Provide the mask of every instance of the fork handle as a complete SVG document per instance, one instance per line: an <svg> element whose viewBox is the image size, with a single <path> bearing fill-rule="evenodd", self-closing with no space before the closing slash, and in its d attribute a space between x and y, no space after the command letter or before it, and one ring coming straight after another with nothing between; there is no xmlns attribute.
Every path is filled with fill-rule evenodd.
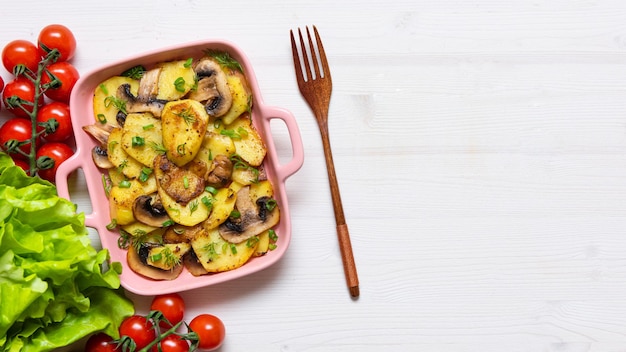
<svg viewBox="0 0 626 352"><path fill-rule="evenodd" d="M360 294L358 277L350 239L349 231L346 223L338 184L336 176L330 143L327 124L320 124L320 129L328 175L334 212L337 228L337 232L340 249L346 280L351 296L356 298Z"/></svg>

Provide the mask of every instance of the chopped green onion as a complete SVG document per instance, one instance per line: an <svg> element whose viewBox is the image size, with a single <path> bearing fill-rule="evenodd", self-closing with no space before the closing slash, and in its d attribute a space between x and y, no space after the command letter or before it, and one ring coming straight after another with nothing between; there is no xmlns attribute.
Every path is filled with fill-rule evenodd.
<svg viewBox="0 0 626 352"><path fill-rule="evenodd" d="M185 62L183 66L186 68L187 68L191 67L193 62L193 58L188 58Z"/></svg>
<svg viewBox="0 0 626 352"><path fill-rule="evenodd" d="M117 226L117 221L116 219L112 219L112 220L108 225L107 223L106 227L108 230L112 230L116 228Z"/></svg>
<svg viewBox="0 0 626 352"><path fill-rule="evenodd" d="M162 223L163 227L167 227L175 224L176 223L172 220L170 219ZM174 230L175 232L177 231L175 230Z"/></svg>
<svg viewBox="0 0 626 352"><path fill-rule="evenodd" d="M183 77L178 77L174 82L175 89L180 92L185 92L185 81Z"/></svg>
<svg viewBox="0 0 626 352"><path fill-rule="evenodd" d="M144 130L149 130L154 128L154 124L148 124L146 125L145 125L141 128Z"/></svg>
<svg viewBox="0 0 626 352"><path fill-rule="evenodd" d="M129 180L123 180L117 185L121 188L130 188L131 186L131 184Z"/></svg>
<svg viewBox="0 0 626 352"><path fill-rule="evenodd" d="M211 186L207 186L205 187L205 191L206 191L212 194L212 195L216 195L218 192L219 191L215 188Z"/></svg>
<svg viewBox="0 0 626 352"><path fill-rule="evenodd" d="M131 141L132 145L132 147L144 146L145 144L145 140L143 137L139 136L133 136Z"/></svg>
<svg viewBox="0 0 626 352"><path fill-rule="evenodd" d="M185 175L183 178L183 185L185 189L188 189L189 187L189 181L187 176Z"/></svg>
<svg viewBox="0 0 626 352"><path fill-rule="evenodd" d="M98 122L102 123L100 124L105 124L107 121L106 116L103 114L98 114L97 117Z"/></svg>
<svg viewBox="0 0 626 352"><path fill-rule="evenodd" d="M153 171L151 168L145 167L144 168L143 167L139 176L139 180L142 182L146 182L149 178Z"/></svg>

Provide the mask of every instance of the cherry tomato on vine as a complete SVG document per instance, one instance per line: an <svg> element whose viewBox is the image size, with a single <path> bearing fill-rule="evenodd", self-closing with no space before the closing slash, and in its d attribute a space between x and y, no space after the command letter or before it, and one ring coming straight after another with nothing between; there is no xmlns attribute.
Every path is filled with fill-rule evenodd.
<svg viewBox="0 0 626 352"><path fill-rule="evenodd" d="M51 75L53 75L58 81L59 85L54 87L50 87L43 92L47 97L53 100L62 102L69 103L71 92L75 84L79 78L79 72L73 65L67 62L57 62L48 66L45 73L42 76L41 82L44 85L50 84L54 79Z"/></svg>
<svg viewBox="0 0 626 352"><path fill-rule="evenodd" d="M175 293L170 294L158 295L154 297L151 306L151 310L156 310L160 311L163 315L172 325L168 325L165 321L160 321L160 326L167 329L183 320L184 317L185 305L183 298L179 294Z"/></svg>
<svg viewBox="0 0 626 352"><path fill-rule="evenodd" d="M225 327L222 321L216 316L209 314L201 314L192 319L189 325L190 329L198 335L199 339L198 347L201 349L210 351L219 348L222 344L225 338Z"/></svg>
<svg viewBox="0 0 626 352"><path fill-rule="evenodd" d="M177 335L173 334L167 336L159 343L161 348L161 352L189 352L189 342L183 339ZM152 347L152 351L155 352L159 351L156 345Z"/></svg>
<svg viewBox="0 0 626 352"><path fill-rule="evenodd" d="M43 144L37 151L36 157L39 161L39 159L44 156L50 157L54 162L53 168L41 169L38 172L38 174L41 178L53 183L55 180L56 172L60 164L64 162L74 154L74 151L67 145L63 143L57 142Z"/></svg>
<svg viewBox="0 0 626 352"><path fill-rule="evenodd" d="M45 57L50 50L57 49L60 55L57 61L66 61L72 59L75 53L76 47L76 40L74 35L70 29L60 24L51 24L42 29L38 37L38 46L39 52L42 57Z"/></svg>
<svg viewBox="0 0 626 352"><path fill-rule="evenodd" d="M128 336L135 342L137 346L136 350L146 347L151 342L156 339L156 335L152 323L143 316L138 315L134 315L125 319L120 326L119 331L121 336Z"/></svg>
<svg viewBox="0 0 626 352"><path fill-rule="evenodd" d="M86 343L84 351L87 352L116 352L120 350L115 347L117 346L112 342L113 338L104 333L97 333L90 336Z"/></svg>
<svg viewBox="0 0 626 352"><path fill-rule="evenodd" d="M57 121L58 125L53 133L49 134L42 134L42 139L47 142L63 142L69 139L73 135L70 111L69 107L66 103L54 101L39 108L36 119L38 124L38 132L44 131L44 127L39 126L39 123L44 123L54 118Z"/></svg>
<svg viewBox="0 0 626 352"><path fill-rule="evenodd" d="M35 96L35 84L28 78L23 76L19 76L6 84L2 93L3 103L4 101L6 110L14 114L15 116L20 117L29 118L29 114L17 105L11 106L6 102L12 99L11 97L15 96L16 97L23 101L22 105L27 111L31 112L33 111ZM41 94L38 104L40 107L44 102L44 98Z"/></svg>
<svg viewBox="0 0 626 352"><path fill-rule="evenodd" d="M15 140L19 142L24 141L29 141L32 136L32 123L29 119L15 117L6 121L0 128L0 149L7 151L5 143L11 140ZM8 154L15 160L20 160L18 159L26 160L26 156L16 151ZM27 154L30 153L30 142L18 147L22 152Z"/></svg>
<svg viewBox="0 0 626 352"><path fill-rule="evenodd" d="M22 64L28 68L31 72L37 72L38 65L41 58L37 46L30 41L18 39L19 40L14 40L5 45L1 55L3 64L6 70L11 73L14 73L15 66Z"/></svg>
<svg viewBox="0 0 626 352"><path fill-rule="evenodd" d="M18 166L24 170L28 175L30 168L29 164L27 161L20 159L13 159L14 164L17 166Z"/></svg>

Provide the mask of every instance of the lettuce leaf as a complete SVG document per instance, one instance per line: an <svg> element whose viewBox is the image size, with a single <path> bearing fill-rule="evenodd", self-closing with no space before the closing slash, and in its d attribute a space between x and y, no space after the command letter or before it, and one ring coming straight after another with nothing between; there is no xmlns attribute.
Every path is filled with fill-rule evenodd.
<svg viewBox="0 0 626 352"><path fill-rule="evenodd" d="M111 263L107 249L98 251L92 246L84 222L84 214L77 214L75 204L58 196L54 185L37 177L30 177L5 154L0 152L0 351L48 351L69 345L97 331L103 331L114 337L118 337L118 329L123 319L135 313L133 304L124 294L119 278L122 266L118 263Z"/></svg>

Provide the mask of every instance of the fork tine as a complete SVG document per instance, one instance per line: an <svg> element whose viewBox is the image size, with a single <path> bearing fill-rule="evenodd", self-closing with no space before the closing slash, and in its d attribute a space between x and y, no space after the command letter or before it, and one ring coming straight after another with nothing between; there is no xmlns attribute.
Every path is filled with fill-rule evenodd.
<svg viewBox="0 0 626 352"><path fill-rule="evenodd" d="M295 68L296 76L298 84L303 80L302 66L300 61L297 47L293 32L294 31L290 30L291 44L292 48L292 52Z"/></svg>
<svg viewBox="0 0 626 352"><path fill-rule="evenodd" d="M326 56L321 39L318 32L317 28L313 25L313 29L315 36L319 55L323 70L323 74L324 78L328 78L329 79L331 78L330 73L330 71L328 63ZM319 73L318 76L319 78Z"/></svg>
<svg viewBox="0 0 626 352"><path fill-rule="evenodd" d="M312 80L312 75L309 61L307 51L303 37L300 28L298 28L298 31L300 42L302 52L302 56L306 73L306 81L308 81Z"/></svg>
<svg viewBox="0 0 626 352"><path fill-rule="evenodd" d="M311 58L312 58L313 66L315 73L315 78L317 79L321 78L320 74L320 70L317 58L315 47L313 43L311 34L307 25L306 29L307 37L309 45ZM319 40L317 40L317 42L319 45ZM317 39L317 35L316 38Z"/></svg>

